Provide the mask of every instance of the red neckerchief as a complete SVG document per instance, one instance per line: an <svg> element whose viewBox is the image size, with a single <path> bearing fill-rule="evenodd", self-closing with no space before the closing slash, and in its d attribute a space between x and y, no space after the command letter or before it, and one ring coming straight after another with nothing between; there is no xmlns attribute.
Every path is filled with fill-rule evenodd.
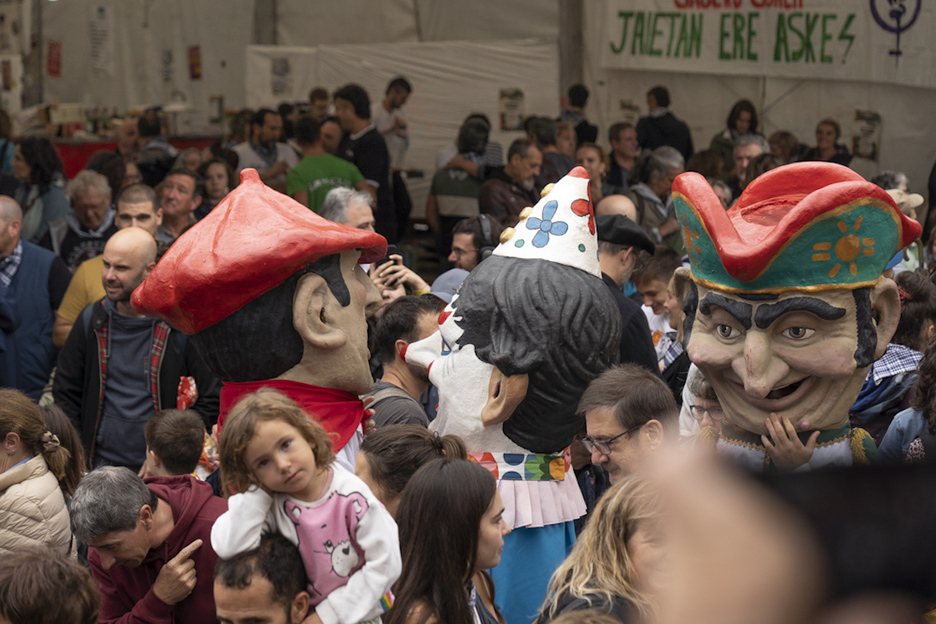
<svg viewBox="0 0 936 624"><path fill-rule="evenodd" d="M325 388L294 381L278 380L257 381L234 383L223 383L220 395L220 412L218 422L219 435L226 416L241 397L264 387L274 388L282 392L293 400L314 420L320 424L331 435L336 451L344 447L364 420L365 413L362 401L354 394L330 388Z"/></svg>

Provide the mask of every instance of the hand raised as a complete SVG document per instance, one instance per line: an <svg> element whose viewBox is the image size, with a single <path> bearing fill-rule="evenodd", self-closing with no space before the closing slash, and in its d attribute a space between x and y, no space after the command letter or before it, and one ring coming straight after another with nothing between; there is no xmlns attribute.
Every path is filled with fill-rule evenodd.
<svg viewBox="0 0 936 624"><path fill-rule="evenodd" d="M770 436L761 436L764 445L771 459L778 469L784 471L793 471L809 461L813 454L820 431L813 432L805 445L800 441L795 428L787 416L782 416L782 420L773 412L765 422Z"/></svg>
<svg viewBox="0 0 936 624"><path fill-rule="evenodd" d="M194 561L190 558L203 544L202 539L197 539L185 547L174 557L161 568L153 587L153 591L159 599L168 604L176 604L189 596L195 587L197 580Z"/></svg>

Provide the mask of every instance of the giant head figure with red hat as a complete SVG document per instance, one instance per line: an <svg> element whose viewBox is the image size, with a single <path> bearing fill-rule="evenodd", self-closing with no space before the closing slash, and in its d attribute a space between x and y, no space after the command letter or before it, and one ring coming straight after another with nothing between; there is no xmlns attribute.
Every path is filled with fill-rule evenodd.
<svg viewBox="0 0 936 624"><path fill-rule="evenodd" d="M387 243L382 236L325 220L288 197L268 188L251 168L241 173L241 183L211 213L177 240L132 297L134 308L147 315L160 318L191 337L206 363L224 383L221 396L222 418L240 396L267 385L285 392L337 436L336 449L342 449L355 435L365 414L358 396L371 388L365 315L379 307L380 297L359 263L375 262L386 253ZM352 461L355 448L347 449Z"/></svg>
<svg viewBox="0 0 936 624"><path fill-rule="evenodd" d="M867 432L849 427L848 412L860 390L869 366L883 354L900 318L896 284L881 276L890 258L920 235L921 225L903 215L888 194L845 167L828 163L796 163L767 172L752 182L732 208L726 212L706 180L697 174L682 174L674 184L674 202L689 257L694 288L687 299L688 354L715 389L725 414L719 450L756 469L770 466L777 437L787 438L810 467L868 461L877 452Z"/></svg>

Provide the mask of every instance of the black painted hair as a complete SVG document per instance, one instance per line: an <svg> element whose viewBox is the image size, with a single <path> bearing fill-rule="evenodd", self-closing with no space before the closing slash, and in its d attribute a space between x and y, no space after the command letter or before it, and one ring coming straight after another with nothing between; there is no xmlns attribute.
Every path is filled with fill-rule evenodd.
<svg viewBox="0 0 936 624"><path fill-rule="evenodd" d="M206 364L220 380L230 382L242 382L275 378L289 370L300 362L304 351L304 344L293 323L293 301L295 290L301 277L308 273L314 273L324 278L333 294L342 306L350 304L350 295L340 270L340 254L335 254L321 259L296 272L286 280L224 319L190 337ZM251 336L251 341L244 340L244 336Z"/></svg>
<svg viewBox="0 0 936 624"><path fill-rule="evenodd" d="M537 453L554 453L567 446L583 425L584 418L575 414L578 401L591 380L618 361L621 331L620 312L603 282L578 269L554 262L537 259L520 259L491 256L477 267L463 284L458 297L453 304L462 320L457 323L465 331L458 343L474 345L478 358L497 367L505 375L529 374L528 394L503 426L505 435L520 446Z"/></svg>

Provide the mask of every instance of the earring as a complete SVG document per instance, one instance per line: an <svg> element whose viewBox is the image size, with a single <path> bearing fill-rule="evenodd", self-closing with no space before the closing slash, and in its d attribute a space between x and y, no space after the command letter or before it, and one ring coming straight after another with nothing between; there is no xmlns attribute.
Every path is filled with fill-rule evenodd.
<svg viewBox="0 0 936 624"><path fill-rule="evenodd" d="M9 455L13 455L15 452L15 450L11 449L7 451L8 456Z"/></svg>

